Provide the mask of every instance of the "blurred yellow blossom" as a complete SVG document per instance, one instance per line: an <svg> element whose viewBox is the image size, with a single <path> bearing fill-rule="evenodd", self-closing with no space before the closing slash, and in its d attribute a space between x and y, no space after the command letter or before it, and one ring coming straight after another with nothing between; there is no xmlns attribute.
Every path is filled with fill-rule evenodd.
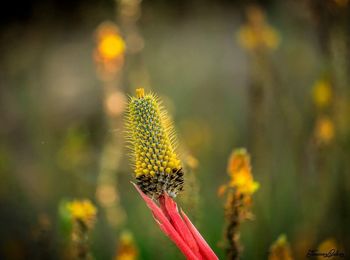
<svg viewBox="0 0 350 260"><path fill-rule="evenodd" d="M90 200L84 199L86 200L75 200L67 204L67 208L69 211L73 219L79 220L88 226L90 226L94 223L96 216L97 210Z"/></svg>
<svg viewBox="0 0 350 260"><path fill-rule="evenodd" d="M113 59L117 58L124 54L125 50L125 43L119 32L119 30L117 26L112 23L103 23L98 27L97 32L97 51L100 56L104 59L110 60Z"/></svg>
<svg viewBox="0 0 350 260"><path fill-rule="evenodd" d="M332 120L328 117L327 116L323 116L319 118L316 123L315 133L315 137L318 143L325 144L329 144L333 139L335 135L334 124Z"/></svg>
<svg viewBox="0 0 350 260"><path fill-rule="evenodd" d="M90 250L90 233L94 227L96 219L97 210L90 200L86 199L82 200L74 200L69 202L65 202L64 205L65 211L67 211L69 218L72 222L71 237L71 241L69 249L66 253L68 254L66 258L71 259L93 259Z"/></svg>
<svg viewBox="0 0 350 260"><path fill-rule="evenodd" d="M328 254L329 253L336 253L336 251L341 251L338 244L334 238L329 238L320 243L320 244L318 247L317 252L322 253ZM317 259L323 259L326 257L323 255L319 256L318 255ZM341 259L340 257L332 256L336 259Z"/></svg>
<svg viewBox="0 0 350 260"><path fill-rule="evenodd" d="M98 50L101 55L102 56L107 59L111 59L115 58L124 53L125 49L125 44L122 38L117 34L112 34L110 35L105 35L101 40L98 45Z"/></svg>
<svg viewBox="0 0 350 260"><path fill-rule="evenodd" d="M115 260L134 260L138 258L138 252L132 235L133 234L127 231L123 231L120 236L119 243Z"/></svg>
<svg viewBox="0 0 350 260"><path fill-rule="evenodd" d="M316 106L320 108L322 108L326 107L330 104L332 97L332 91L330 83L328 80L320 80L315 83L312 93L313 100Z"/></svg>
<svg viewBox="0 0 350 260"><path fill-rule="evenodd" d="M239 256L242 250L239 239L240 235L240 225L243 221L254 218L253 214L251 212L252 198L252 194L258 189L259 185L258 183L254 181L251 170L250 157L245 148L240 148L233 151L229 158L227 170L230 177L230 182L226 185L219 186L218 193L219 196L226 194L225 212L225 216L227 220L227 225L225 230L225 234L227 246L227 259L239 259Z"/></svg>
<svg viewBox="0 0 350 260"><path fill-rule="evenodd" d="M288 243L286 235L283 234L278 237L278 238L271 246L270 248L268 260L293 260L289 243Z"/></svg>
<svg viewBox="0 0 350 260"><path fill-rule="evenodd" d="M249 50L254 50L260 48L272 49L276 49L280 42L280 38L278 32L266 22L265 13L257 6L252 6L247 9L247 23L241 27L238 33L238 41L241 46Z"/></svg>
<svg viewBox="0 0 350 260"><path fill-rule="evenodd" d="M248 194L252 194L259 188L259 183L255 182L251 172L250 157L246 150L247 149L242 148L237 150L233 151L230 157L228 165L228 173L231 179L229 186L237 189L241 193Z"/></svg>
<svg viewBox="0 0 350 260"><path fill-rule="evenodd" d="M97 71L98 75L102 80L107 81L111 80L115 77L117 73L122 67L124 63L124 55L126 50L126 46L125 42L120 33L118 26L111 22L102 22L98 27L95 33L96 47L94 51L94 59L97 67Z"/></svg>

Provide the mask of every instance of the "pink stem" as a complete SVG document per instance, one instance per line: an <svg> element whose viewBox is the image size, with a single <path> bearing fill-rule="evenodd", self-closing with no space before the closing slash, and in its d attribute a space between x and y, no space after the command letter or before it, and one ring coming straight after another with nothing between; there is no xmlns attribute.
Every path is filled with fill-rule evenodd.
<svg viewBox="0 0 350 260"><path fill-rule="evenodd" d="M191 232L184 222L179 213L177 207L176 203L165 193L162 197L158 198L161 205L165 209L165 213L168 215L171 222L177 231L179 233L186 243L191 249L200 259L202 258L200 254L199 249L195 240L193 237Z"/></svg>
<svg viewBox="0 0 350 260"><path fill-rule="evenodd" d="M136 184L132 183L153 213L153 215L161 229L177 246L186 257L187 259L192 260L197 260L199 259L195 254L184 241L169 221L165 214L164 213L158 206L154 201L147 196L138 188Z"/></svg>
<svg viewBox="0 0 350 260"><path fill-rule="evenodd" d="M192 233L200 249L202 254L205 258L205 259L212 260L217 260L218 258L210 247L199 232L189 219L185 213L181 210L181 214L183 215L183 218L187 226Z"/></svg>

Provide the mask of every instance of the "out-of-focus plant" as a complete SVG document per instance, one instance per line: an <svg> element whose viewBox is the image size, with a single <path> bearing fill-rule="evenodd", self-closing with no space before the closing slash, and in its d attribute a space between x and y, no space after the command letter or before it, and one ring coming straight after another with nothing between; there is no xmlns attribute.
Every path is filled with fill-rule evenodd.
<svg viewBox="0 0 350 260"><path fill-rule="evenodd" d="M93 55L97 68L98 76L104 81L109 81L115 77L117 72L121 69L124 63L124 56L126 48L126 45L124 40L121 36L119 29L114 23L110 22L104 22L100 24L95 33L96 45Z"/></svg>
<svg viewBox="0 0 350 260"><path fill-rule="evenodd" d="M328 117L326 116L322 116L316 121L315 132L314 134L316 139L317 143L321 145L326 145L331 143L335 135L334 125L332 120Z"/></svg>
<svg viewBox="0 0 350 260"><path fill-rule="evenodd" d="M252 213L251 213L252 197L259 187L259 183L255 182L252 175L250 160L250 157L245 148L241 148L233 151L229 159L228 166L228 173L230 177L228 184L221 186L218 191L219 196L223 196L226 195L225 214L227 225L225 231L227 257L230 259L239 259L242 248L239 241L240 233L240 225L246 220L254 218Z"/></svg>
<svg viewBox="0 0 350 260"><path fill-rule="evenodd" d="M175 151L176 146L176 142L172 123L166 113L157 97L152 94L145 94L143 89L136 89L136 97L130 97L126 120L128 139L130 146L136 180L135 186L147 205L151 210L160 228L177 246L188 259L217 259L215 254L203 238L184 213L180 214L173 198L183 189L184 173L178 156Z"/></svg>
<svg viewBox="0 0 350 260"><path fill-rule="evenodd" d="M246 21L240 28L237 33L237 40L241 47L247 51L249 64L248 89L248 117L249 141L248 147L253 156L256 158L255 165L262 171L268 171L268 160L264 157L268 154L265 134L270 131L272 126L267 124L267 118L273 117L271 111L279 110L286 113L288 102L284 97L282 89L283 85L279 81L279 77L270 57L273 52L279 47L281 39L279 33L267 22L267 18L263 9L256 5L251 5L246 8ZM270 102L273 98L274 102Z"/></svg>
<svg viewBox="0 0 350 260"><path fill-rule="evenodd" d="M38 215L38 217L37 224L32 228L31 237L35 243L38 252L35 256L36 259L46 259L50 258L53 254L54 249L53 245L52 232L52 224L51 220L47 214L43 213L42 213Z"/></svg>
<svg viewBox="0 0 350 260"><path fill-rule="evenodd" d="M247 23L241 27L237 34L238 40L241 46L248 50L255 51L259 49L264 50L273 50L277 48L280 42L279 34L275 29L266 22L266 18L264 13L260 7L254 5L247 8Z"/></svg>
<svg viewBox="0 0 350 260"><path fill-rule="evenodd" d="M323 66L326 68L329 75L329 80L332 92L333 100L331 115L334 125L337 130L337 142L334 142L338 148L345 145L348 135L350 127L350 121L346 115L348 114L348 106L343 104L349 103L350 97L349 87L350 79L348 71L350 66L349 62L349 53L348 34L350 27L348 20L349 4L349 0L329 0L321 3L320 1L312 0L307 2L311 11L314 25L319 37L319 43L320 49L323 55L322 58Z"/></svg>
<svg viewBox="0 0 350 260"><path fill-rule="evenodd" d="M118 246L116 254L115 260L134 260L138 259L138 252L132 233L125 230L121 232L118 243Z"/></svg>
<svg viewBox="0 0 350 260"><path fill-rule="evenodd" d="M117 14L118 22L125 36L125 40L128 47L128 70L125 77L130 85L140 84L147 88L151 85L150 84L149 74L146 67L144 63L143 54L142 50L144 49L144 39L140 31L139 22L142 12L141 0L116 0Z"/></svg>
<svg viewBox="0 0 350 260"><path fill-rule="evenodd" d="M126 99L125 95L121 89L121 85L122 71L126 49L126 44L119 30L118 26L111 22L103 22L97 29L95 35L96 43L96 47L94 51L94 55L97 73L103 85L105 119L108 129L114 131L122 127L122 123L121 116L125 109L126 103ZM125 221L126 215L119 201L119 194L117 184L117 180L115 175L119 167L122 154L122 138L117 133L113 133L107 136L104 144L100 162L100 168L96 193L97 200L105 212L108 221L112 227L117 228Z"/></svg>
<svg viewBox="0 0 350 260"><path fill-rule="evenodd" d="M271 246L269 251L269 255L268 260L293 260L293 259L290 246L287 239L286 235L282 234L277 239Z"/></svg>
<svg viewBox="0 0 350 260"><path fill-rule="evenodd" d="M328 115L331 114L331 109L333 98L333 92L331 84L329 80L325 79L319 79L315 84L313 88L312 94L312 98L315 106L318 117L315 124L314 136L317 144L322 146L323 145L327 145L331 143L334 138L335 134L335 129L333 119Z"/></svg>
<svg viewBox="0 0 350 260"><path fill-rule="evenodd" d="M330 106L332 99L333 94L332 91L331 85L329 81L330 80L322 79L317 81L314 85L312 93L313 102L317 108L322 109Z"/></svg>
<svg viewBox="0 0 350 260"><path fill-rule="evenodd" d="M117 4L117 16L122 28L126 35L126 41L128 46L131 53L135 53L139 52L143 49L144 45L144 41L139 31L137 23L141 16L141 0L116 0Z"/></svg>
<svg viewBox="0 0 350 260"><path fill-rule="evenodd" d="M92 256L90 252L90 234L94 227L96 220L97 209L90 200L85 199L83 200L75 200L68 202L64 202L61 206L60 212L61 216L65 217L70 223L70 241L71 239L70 249L68 253L65 257L69 259L92 259Z"/></svg>

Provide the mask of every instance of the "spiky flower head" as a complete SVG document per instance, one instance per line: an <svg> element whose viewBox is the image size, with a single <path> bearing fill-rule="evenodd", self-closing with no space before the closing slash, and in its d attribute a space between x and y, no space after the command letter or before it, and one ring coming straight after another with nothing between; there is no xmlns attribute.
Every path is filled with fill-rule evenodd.
<svg viewBox="0 0 350 260"><path fill-rule="evenodd" d="M130 143L134 165L135 176L137 180L137 184L143 192L150 196L157 198L165 192L174 198L183 188L183 173L180 161L175 151L175 137L171 120L163 108L158 98L153 93L145 94L144 88L136 89L136 97L130 97L127 112L126 123L128 140Z"/></svg>

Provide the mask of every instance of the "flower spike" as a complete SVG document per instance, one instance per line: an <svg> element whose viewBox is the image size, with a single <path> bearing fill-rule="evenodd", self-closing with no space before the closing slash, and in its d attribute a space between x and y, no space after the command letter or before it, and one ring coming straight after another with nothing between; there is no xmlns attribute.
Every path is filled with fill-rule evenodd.
<svg viewBox="0 0 350 260"><path fill-rule="evenodd" d="M176 245L186 257L188 260L197 259L217 260L218 258L210 247L183 211L181 209L182 217L180 215L175 202L172 198L166 195L160 200L161 207L157 205L154 201L141 191L141 190L136 184L132 183L148 206L150 208L157 223L161 229Z"/></svg>
<svg viewBox="0 0 350 260"><path fill-rule="evenodd" d="M172 125L158 98L152 94L145 94L144 89L141 88L136 90L136 97L131 97L129 101L127 118L128 139L132 149L132 153L136 183L132 183L152 212L153 216L160 228L176 245L188 260L202 260L200 259L214 260L218 259L214 252L205 241L198 231L184 213L180 214L176 202L172 199L183 189L184 175L179 158L175 151L175 138Z"/></svg>

